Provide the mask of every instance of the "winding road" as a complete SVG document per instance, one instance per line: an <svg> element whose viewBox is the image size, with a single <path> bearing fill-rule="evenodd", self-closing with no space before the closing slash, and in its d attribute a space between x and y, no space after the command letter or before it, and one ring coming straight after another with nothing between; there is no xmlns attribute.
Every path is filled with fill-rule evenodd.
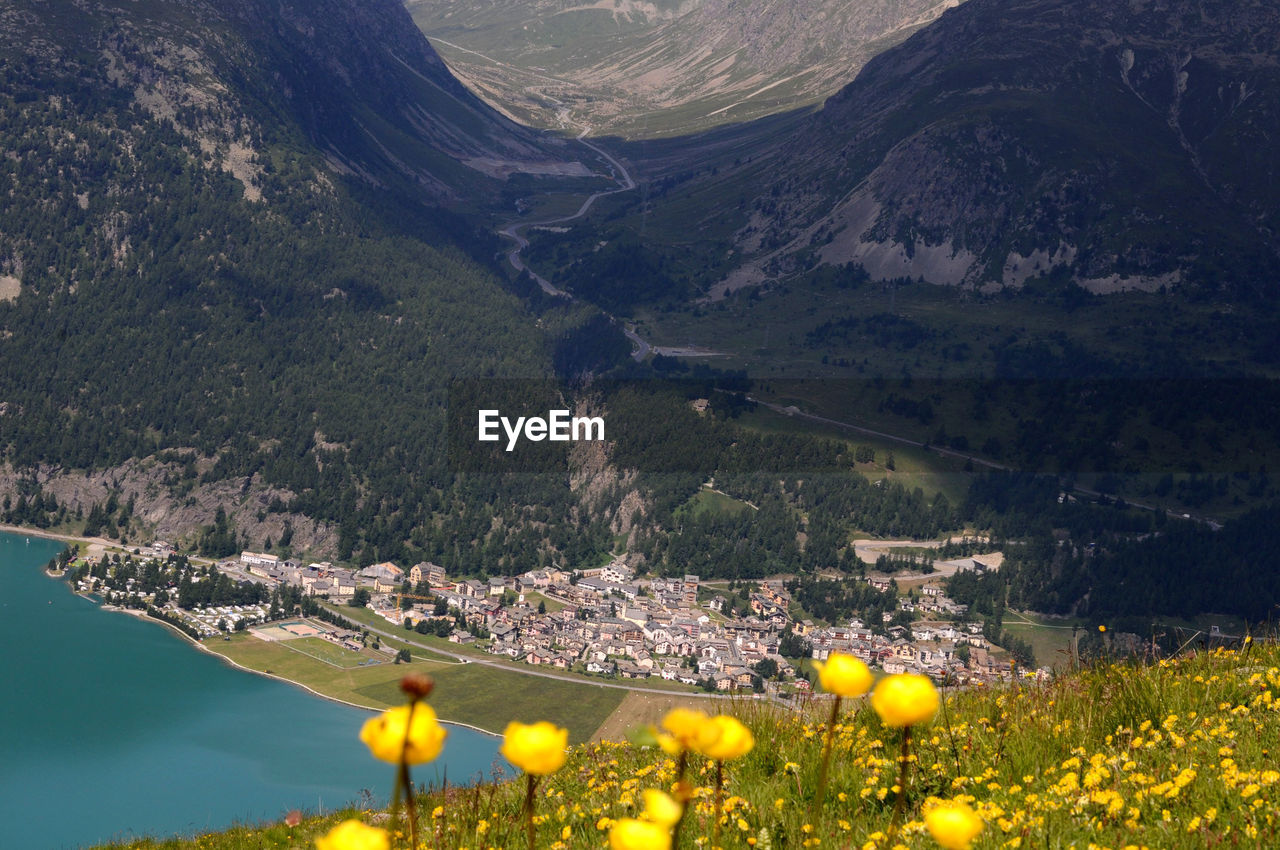
<svg viewBox="0 0 1280 850"><path fill-rule="evenodd" d="M636 183L628 171L618 160L598 146L586 140L591 126L585 126L576 138L578 142L593 151L608 162L613 173L613 179L620 185L616 188L597 192L586 198L578 210L571 215L550 219L529 222L516 220L498 231L501 235L513 240L515 244L507 254L508 263L518 272L527 272L548 295L573 299L572 295L557 287L525 265L519 254L529 245L529 240L522 235L521 231L533 227L549 226L576 220L586 214L598 198L627 191L634 190Z"/></svg>
<svg viewBox="0 0 1280 850"><path fill-rule="evenodd" d="M598 198L634 190L637 184L625 166L617 159L601 147L587 140L591 127L587 124L574 139L592 151L608 163L617 187L592 194L586 198L576 212L567 216L535 221L514 221L499 230L499 234L513 241L514 245L506 254L508 262L518 273L527 272L546 294L574 301L572 294L558 287L526 265L520 254L530 243L522 232L534 227L552 226L576 220L585 215ZM638 362L643 361L651 353L669 356L702 357L724 356L720 353L695 347L669 348L653 346L641 337L632 325L626 325L610 314L606 313L613 322L621 326L624 335L633 345L632 358Z"/></svg>

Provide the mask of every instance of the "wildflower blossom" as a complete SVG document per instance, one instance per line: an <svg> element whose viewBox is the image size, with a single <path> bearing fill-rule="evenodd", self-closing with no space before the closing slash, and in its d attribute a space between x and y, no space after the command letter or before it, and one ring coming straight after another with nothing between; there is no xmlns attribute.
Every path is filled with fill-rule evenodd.
<svg viewBox="0 0 1280 850"><path fill-rule="evenodd" d="M317 850L390 850L390 839L388 833L382 829L368 826L357 820L351 819L343 822L331 830L324 836L315 839Z"/></svg>
<svg viewBox="0 0 1280 850"><path fill-rule="evenodd" d="M869 691L873 682L872 674L866 664L851 655L838 652L832 652L825 663L815 662L822 688L830 693L846 698L858 697Z"/></svg>
<svg viewBox="0 0 1280 850"><path fill-rule="evenodd" d="M565 764L567 756L568 730L545 721L527 725L512 721L506 727L501 753L505 758L528 774L541 776L553 773Z"/></svg>
<svg viewBox="0 0 1280 850"><path fill-rule="evenodd" d="M684 807L669 795L655 789L648 789L643 792L644 808L644 814L650 820L669 828L679 821Z"/></svg>
<svg viewBox="0 0 1280 850"><path fill-rule="evenodd" d="M710 719L704 712L685 708L674 708L664 716L661 726L669 734L659 737L659 742L665 751L676 756L682 751L694 749L700 733Z"/></svg>
<svg viewBox="0 0 1280 850"><path fill-rule="evenodd" d="M429 705L419 703L413 706L398 706L366 721L361 730L360 737L376 758L394 764L400 764L402 753L406 764L419 764L432 761L440 755L447 732L438 722L435 712Z"/></svg>
<svg viewBox="0 0 1280 850"><path fill-rule="evenodd" d="M904 727L916 725L931 720L939 709L939 694L927 677L916 674L900 674L887 677L878 684L872 694L871 701L873 707L885 725L892 727Z"/></svg>
<svg viewBox="0 0 1280 850"><path fill-rule="evenodd" d="M612 850L668 850L671 846L671 837L667 827L657 823L630 818L623 818L615 822L609 832L609 843Z"/></svg>
<svg viewBox="0 0 1280 850"><path fill-rule="evenodd" d="M954 801L937 804L925 813L925 824L935 841L948 850L967 850L973 840L983 830L983 821L966 803Z"/></svg>
<svg viewBox="0 0 1280 850"><path fill-rule="evenodd" d="M735 718L725 715L718 715L711 718L699 728L694 748L697 752L715 761L725 761L735 759L749 753L754 745L754 736L748 728Z"/></svg>

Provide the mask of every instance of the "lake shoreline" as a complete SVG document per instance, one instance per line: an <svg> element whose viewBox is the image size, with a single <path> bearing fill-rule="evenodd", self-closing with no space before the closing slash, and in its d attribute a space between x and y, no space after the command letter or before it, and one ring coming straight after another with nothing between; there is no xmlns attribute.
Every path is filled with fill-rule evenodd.
<svg viewBox="0 0 1280 850"><path fill-rule="evenodd" d="M297 687L316 697L349 707L376 714L386 709L353 702L326 694L304 683L274 673L248 667L209 647L162 619L151 616L144 610L104 605L100 602L93 602L101 609L109 613L124 613L161 626L196 649L217 658L227 665L239 670L271 679ZM440 723L468 729L487 736L501 738L500 733L463 722L441 718ZM45 576L67 586L70 592L83 598L90 598L74 590L65 582L65 573L54 574L45 569ZM34 534L28 535L25 530L16 530L11 526L2 526L0 531L22 536L41 536ZM48 534L44 539L71 540L68 536ZM76 538L82 543L87 538Z"/></svg>
<svg viewBox="0 0 1280 850"><path fill-rule="evenodd" d="M363 788L389 794L388 773L357 738L362 723L401 697L394 685L406 671L389 664L357 681L393 680L370 695L331 689L323 678L311 682L301 665L274 669L285 677L247 677L252 667L272 668L275 653L238 654L244 643L208 644L200 655L142 622L157 619L134 607L128 618L101 616L101 596L88 596L91 605L50 586L44 567L66 547L66 542L8 530L0 536L0 575L7 579L0 629L6 645L18 648L5 659L6 681L17 698L0 702L5 727L23 731L1 749L0 789L6 802L5 847L89 847L113 840L131 842L150 836L158 847L170 838L223 830L237 823L277 822L289 810L337 810L362 799ZM438 782L446 770L451 784L488 775L502 741L475 729L451 728L448 745L433 769L415 772L415 779ZM95 792L73 806L46 790L64 785L68 775L87 783ZM288 687L270 678L299 678L314 687ZM245 670L207 657L227 651Z"/></svg>

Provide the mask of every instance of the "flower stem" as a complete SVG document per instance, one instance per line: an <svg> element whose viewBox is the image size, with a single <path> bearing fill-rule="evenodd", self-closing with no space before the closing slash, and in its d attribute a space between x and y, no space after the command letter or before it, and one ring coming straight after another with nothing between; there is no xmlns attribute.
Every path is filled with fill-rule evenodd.
<svg viewBox="0 0 1280 850"><path fill-rule="evenodd" d="M712 850L719 846L720 836L720 819L723 806L723 761L716 760L715 806L714 811L713 831Z"/></svg>
<svg viewBox="0 0 1280 850"><path fill-rule="evenodd" d="M688 753L682 750L678 760L675 788L677 800L681 805L680 815L672 829L672 848L678 848L681 828L684 821L688 806L689 796L686 792L684 777L687 767Z"/></svg>
<svg viewBox="0 0 1280 850"><path fill-rule="evenodd" d="M952 778L960 776L960 760L958 748L956 742L954 728L950 722L948 714L947 693L947 686L950 681L949 673L942 679L942 693L941 702L944 725L947 729L950 747L955 765L955 772Z"/></svg>
<svg viewBox="0 0 1280 850"><path fill-rule="evenodd" d="M402 791L404 794L406 813L408 820L412 850L417 850L418 846L417 835L417 828L416 805L407 756L410 730L412 730L412 721L417 702L417 698L411 698L406 723L406 732L401 752L397 774L395 796L393 803L393 819L397 802Z"/></svg>
<svg viewBox="0 0 1280 850"><path fill-rule="evenodd" d="M898 780L898 791L890 825L887 832L886 843L891 847L904 811L905 804L907 773L910 755L909 754L911 726L905 726L904 728L899 760L900 764Z"/></svg>
<svg viewBox="0 0 1280 850"><path fill-rule="evenodd" d="M826 733L818 780L817 791L810 810L810 818L815 824L823 805L828 776L829 766L833 744L834 730L838 716L842 698L837 694L834 699Z"/></svg>
<svg viewBox="0 0 1280 850"><path fill-rule="evenodd" d="M533 818L535 802L535 790L537 779L533 774L526 774L527 783L524 810L528 850L534 850L535 838L535 826Z"/></svg>

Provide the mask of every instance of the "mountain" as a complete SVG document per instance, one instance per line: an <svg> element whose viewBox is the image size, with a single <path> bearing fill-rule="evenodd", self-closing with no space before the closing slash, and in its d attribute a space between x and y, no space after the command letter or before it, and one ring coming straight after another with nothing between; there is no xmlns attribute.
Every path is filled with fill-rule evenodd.
<svg viewBox="0 0 1280 850"><path fill-rule="evenodd" d="M514 116L539 126L589 125L595 130L636 137L682 133L750 119L818 102L846 84L869 58L906 37L960 0L878 0L856 3L824 1L797 3L786 0L614 0L585 4L571 0L520 0L514 3L491 0L407 0L412 15L463 81Z"/></svg>
<svg viewBox="0 0 1280 850"><path fill-rule="evenodd" d="M1280 250L1280 8L1263 0L1141 0L1119 4L1096 0L972 0L874 60L799 131L793 141L761 156L769 172L734 246L753 260L728 278L729 288L817 264L864 266L873 279L908 278L968 287L1017 288L1035 278L1062 274L1095 293L1202 286L1272 293ZM708 207L721 199L736 178L722 169L705 193ZM748 179L758 180L765 166L756 161Z"/></svg>
<svg viewBox="0 0 1280 850"><path fill-rule="evenodd" d="M582 168L559 155L564 144L515 126L456 84L397 2L329 0L300 4L246 0L110 5L24 2L0 6L0 169L6 189L0 199L0 486L5 505L58 504L63 520L109 515L108 528L194 539L207 526L209 551L271 540L338 554L379 547L388 557L404 545L425 496L452 490L441 433L449 380L466 377L551 375L558 333L570 333L580 315L553 312L540 330L490 266L498 241L436 204L449 198L475 202L505 189L493 163ZM43 507L22 521L49 522Z"/></svg>
<svg viewBox="0 0 1280 850"><path fill-rule="evenodd" d="M250 199L256 199L270 144L299 135L328 159L331 171L357 175L374 185L408 184L428 200L456 200L476 191L495 191L490 178L521 170L587 173L584 167L564 154L564 143L519 127L490 108L455 80L398 3L386 0L357 4L335 0L299 4L254 0L219 3L175 1L137 6L10 2L0 43L6 56L41 72L131 94L134 106L173 126L239 179Z"/></svg>

